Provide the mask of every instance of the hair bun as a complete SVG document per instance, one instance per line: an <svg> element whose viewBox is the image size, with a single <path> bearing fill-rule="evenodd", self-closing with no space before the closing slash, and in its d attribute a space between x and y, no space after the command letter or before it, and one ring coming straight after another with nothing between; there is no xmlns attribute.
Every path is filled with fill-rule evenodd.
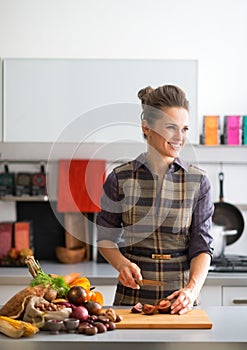
<svg viewBox="0 0 247 350"><path fill-rule="evenodd" d="M148 86L144 88L139 91L137 95L138 95L138 97L142 102L142 104L146 104L145 103L149 94L153 92L155 90L150 86Z"/></svg>

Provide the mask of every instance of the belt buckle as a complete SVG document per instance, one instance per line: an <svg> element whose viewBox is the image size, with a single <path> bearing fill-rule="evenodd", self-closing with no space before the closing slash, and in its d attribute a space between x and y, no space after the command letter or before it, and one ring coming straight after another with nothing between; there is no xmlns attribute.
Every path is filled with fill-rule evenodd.
<svg viewBox="0 0 247 350"><path fill-rule="evenodd" d="M169 254L152 254L152 259L164 260L168 260L171 259L171 255Z"/></svg>

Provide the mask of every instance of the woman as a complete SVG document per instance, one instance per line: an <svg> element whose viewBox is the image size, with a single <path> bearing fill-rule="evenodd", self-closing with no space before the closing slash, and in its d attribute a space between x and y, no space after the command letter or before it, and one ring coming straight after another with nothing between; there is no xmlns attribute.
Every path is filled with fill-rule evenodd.
<svg viewBox="0 0 247 350"><path fill-rule="evenodd" d="M141 100L143 109L142 118L142 130L147 142L147 152L132 161L115 168L109 175L104 185L104 192L101 203L102 209L97 218L98 240L98 245L100 253L119 273L114 305L134 305L138 302L154 304L160 299L166 297L172 301L172 313L183 314L191 309L199 294L205 280L212 257L212 250L211 246L212 238L209 233L214 208L210 195L210 184L205 172L190 164L186 163L179 158L179 154L185 143L189 127L189 104L183 91L178 87L171 85L166 85L155 89L148 87L139 91L138 96ZM141 279L146 279L163 282L162 286L146 285L139 286Z"/></svg>

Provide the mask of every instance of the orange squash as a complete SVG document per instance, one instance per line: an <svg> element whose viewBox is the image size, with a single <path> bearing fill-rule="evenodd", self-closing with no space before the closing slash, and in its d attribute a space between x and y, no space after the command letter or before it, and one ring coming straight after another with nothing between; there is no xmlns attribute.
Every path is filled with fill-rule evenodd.
<svg viewBox="0 0 247 350"><path fill-rule="evenodd" d="M78 277L80 278L76 278L72 283L69 284L70 288L74 286L80 286L86 290L86 291L90 290L90 282L88 278L84 277Z"/></svg>
<svg viewBox="0 0 247 350"><path fill-rule="evenodd" d="M91 291L91 296L89 300L96 302L102 306L104 305L104 298L102 293L98 291Z"/></svg>

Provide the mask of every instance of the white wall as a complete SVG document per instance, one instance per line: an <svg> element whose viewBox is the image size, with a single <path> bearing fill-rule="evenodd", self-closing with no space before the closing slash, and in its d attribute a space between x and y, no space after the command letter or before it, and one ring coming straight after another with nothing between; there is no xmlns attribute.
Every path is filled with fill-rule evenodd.
<svg viewBox="0 0 247 350"><path fill-rule="evenodd" d="M201 124L203 114L247 114L247 102L246 93L247 71L246 67L247 57L246 35L247 31L247 0L209 0L205 1L191 0L178 0L174 1L160 0L127 0L123 1L111 0L0 0L0 57L81 58L148 58L199 59L198 104L198 117ZM232 168L227 181L234 180L234 188L230 192L231 196L225 197L229 200L237 201L236 193L240 193L239 197L242 203L247 196L245 181L241 180L246 170L246 166ZM7 146L0 143L3 157L14 156L19 150L19 145L12 144ZM14 217L13 204L0 204L1 216ZM218 170L218 166L209 169L212 179L216 178ZM234 156L234 160L241 160L242 152ZM239 182L237 173L243 174Z"/></svg>

